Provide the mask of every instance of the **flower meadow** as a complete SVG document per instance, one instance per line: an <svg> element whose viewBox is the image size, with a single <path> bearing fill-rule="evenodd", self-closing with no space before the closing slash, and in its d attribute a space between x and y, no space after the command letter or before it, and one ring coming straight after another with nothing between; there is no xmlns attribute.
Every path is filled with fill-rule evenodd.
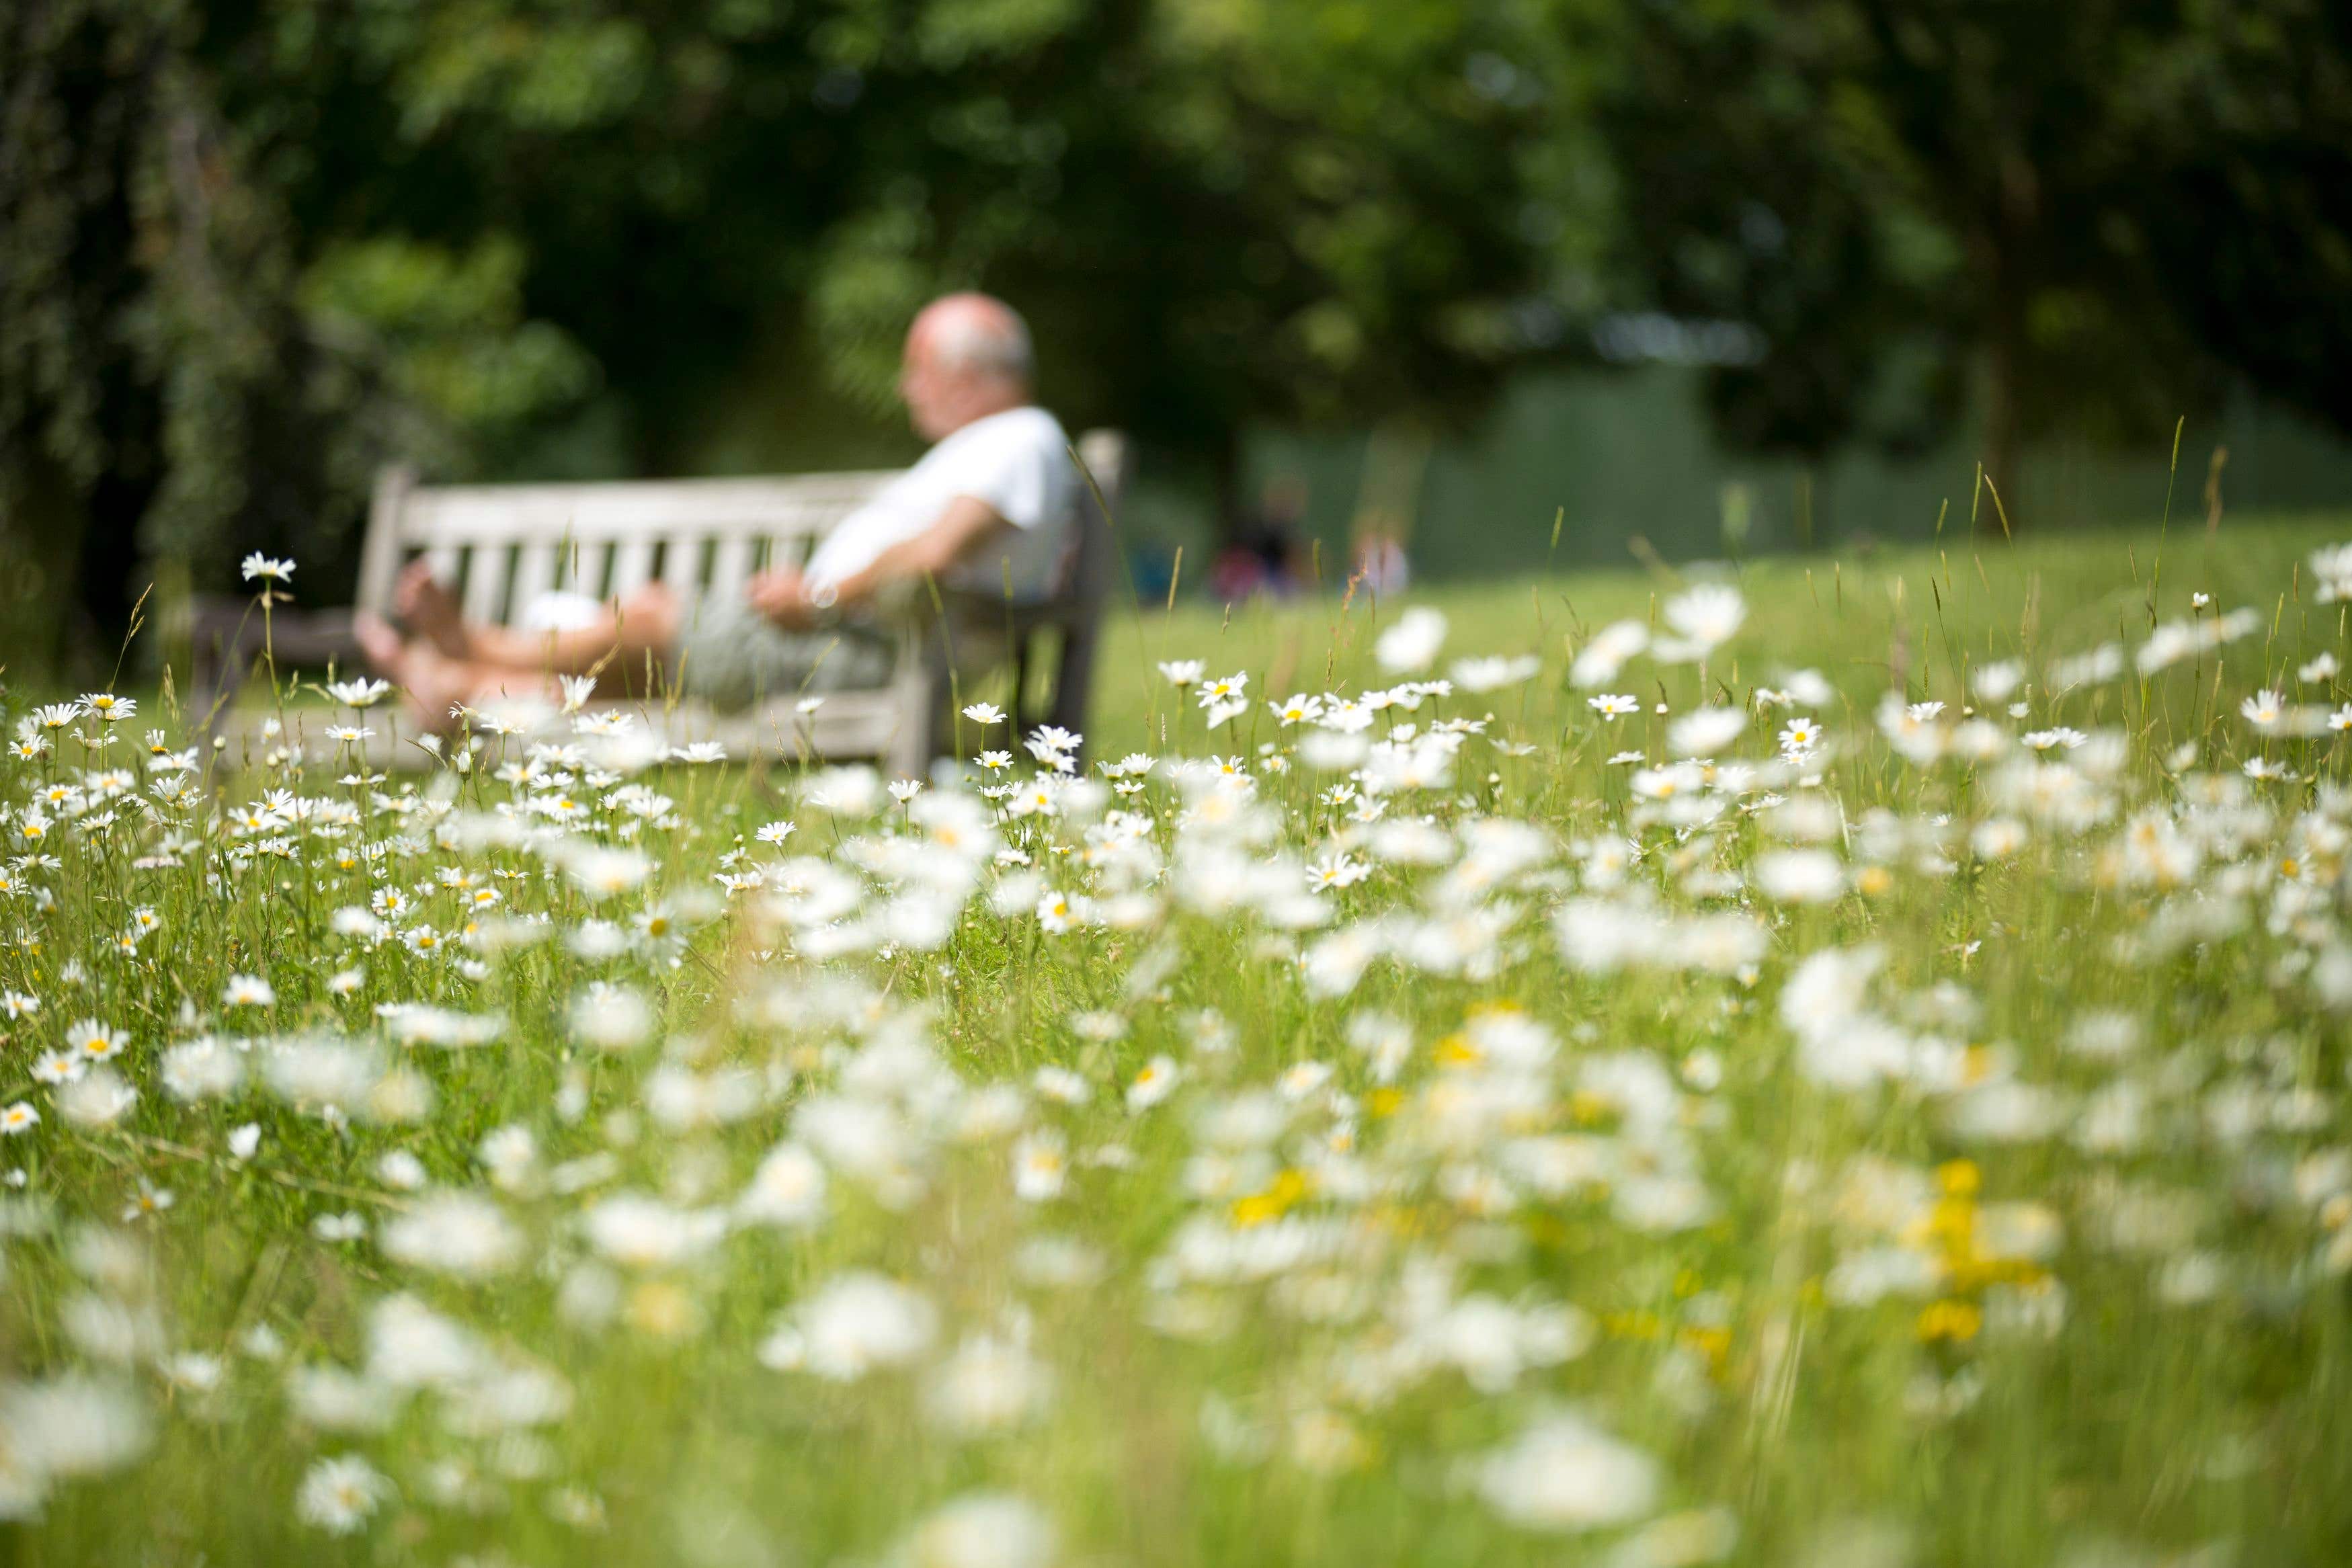
<svg viewBox="0 0 2352 1568"><path fill-rule="evenodd" d="M556 704L486 705L434 747L380 682L278 677L260 740L215 747L163 690L11 703L0 824L0 1511L20 1562L910 1564L939 1568L1284 1561L1837 1567L2330 1563L2352 1531L2350 786L2352 547L2253 528L2210 545L2108 538L1979 557L1782 567L1294 612L1248 650L1209 620L1149 623L1088 743L971 701L960 724L973 761L925 781L700 745L573 683ZM381 740L418 766L370 772Z"/></svg>

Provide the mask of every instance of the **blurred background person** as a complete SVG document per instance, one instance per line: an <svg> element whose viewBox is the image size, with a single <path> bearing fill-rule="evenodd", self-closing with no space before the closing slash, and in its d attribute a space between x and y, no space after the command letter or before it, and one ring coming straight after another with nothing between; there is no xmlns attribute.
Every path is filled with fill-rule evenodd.
<svg viewBox="0 0 2352 1568"><path fill-rule="evenodd" d="M1370 520L1360 526L1352 553L1352 576L1362 591L1379 597L1392 597L1404 592L1411 583L1411 567L1398 528L1383 520Z"/></svg>
<svg viewBox="0 0 2352 1568"><path fill-rule="evenodd" d="M1295 473L1283 473L1271 477L1262 489L1257 506L1239 518L1227 543L1220 549L1212 567L1211 593L1218 601L1234 604L1258 596L1282 600L1298 593L1308 577L1300 536L1308 494L1305 481Z"/></svg>

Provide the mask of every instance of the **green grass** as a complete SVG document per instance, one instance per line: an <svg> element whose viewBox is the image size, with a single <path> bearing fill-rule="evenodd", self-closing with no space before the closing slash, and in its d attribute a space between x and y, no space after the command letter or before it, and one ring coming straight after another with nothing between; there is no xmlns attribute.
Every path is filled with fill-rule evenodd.
<svg viewBox="0 0 2352 1568"><path fill-rule="evenodd" d="M1890 684L1946 695L1958 666L2050 648L2074 649L2147 632L2152 603L2168 618L2188 613L2190 591L2212 592L2221 603L2272 605L2293 595L2294 565L2307 550L2352 534L2352 518L2234 519L2210 538L2200 519L2158 529L2078 532L2012 543L1958 536L1938 547L1769 559L1737 565L1533 576L1512 584L1444 585L1406 598L1444 611L1453 623L1447 655L1543 652L1557 661L1567 643L1620 617L1651 618L1658 601L1695 577L1732 575L1747 593L1751 615L1730 664L1715 673L1734 688L1788 666L1811 666L1869 701ZM1368 630L1393 620L1396 608L1334 596L1286 604L1257 601L1230 612L1186 600L1170 615L1151 607L1120 620L1111 636L1095 728L1110 745L1142 744L1171 706L1153 664L1170 657L1202 657L1214 671L1250 669L1273 696L1332 680L1376 679ZM1539 689L1530 704L1547 713L1555 706Z"/></svg>
<svg viewBox="0 0 2352 1568"><path fill-rule="evenodd" d="M5 1022L1 1095L40 1119L0 1145L6 1272L0 1291L0 1495L17 1561L809 1563L2074 1563L2335 1562L2350 1532L2352 1166L2342 1009L2352 1004L2343 744L2315 716L2343 700L2341 608L2318 598L2305 558L2352 527L2242 523L1668 572L1570 575L1411 596L1449 618L1444 657L1537 655L1532 680L1377 712L1366 740L1477 720L1444 779L1394 787L1375 823L1264 700L1385 685L1372 650L1402 606L1313 602L1124 617L1113 627L1089 756L1161 758L1138 792L1022 817L971 799L848 806L843 777L672 762L600 783L565 753L503 779L497 765L371 786L328 764L299 777L145 774L151 701L93 758L79 717L0 782L11 861L0 986L39 1005ZM1664 627L1675 595L1709 578L1738 583L1748 619L1700 662L1632 661L1607 685L1642 710L1604 723L1565 672L1611 622ZM2199 593L2254 616L2251 633L2143 676L2128 659ZM83 1019L118 1030L126 1107L34 1074ZM1181 657L1248 676L1249 711L1218 730L1154 666ZM352 1454L380 1484L341 1535L299 1502L314 1466ZM1712 702L1751 716L1703 769L1664 767L1678 719ZM496 1218L478 1272L451 1268L463 1236L413 1234L440 1194ZM906 1335L876 1337L901 1297L796 1317L844 1278L871 1273L916 1296ZM1913 725L1971 754L1905 758L1879 724L1886 693L1947 706ZM388 1003L487 1019L468 1044L404 1036ZM2041 671L2112 642L2126 671L2052 692ZM2305 736L2240 716L2262 686L2315 710ZM1758 716L1753 694L1811 668L1829 700ZM1171 778L1166 759L1213 755L1253 776L1249 790ZM1777 769L1777 731L1809 712L1828 734L1815 758ZM740 1200L780 1145L770 1197L808 1211L760 1220ZM409 900L379 938L340 912L391 890ZM1364 878L1309 894L1305 867L1345 854ZM2014 695L1972 696L1973 671L2023 662ZM205 1059L239 1070L220 1097L183 1099ZM226 1004L235 975L265 977L274 1002ZM770 886L727 896L713 876L757 865ZM975 1493L1023 1500L1013 1515L952 1511ZM145 806L96 775L133 768ZM603 983L648 1008L636 1034Z"/></svg>

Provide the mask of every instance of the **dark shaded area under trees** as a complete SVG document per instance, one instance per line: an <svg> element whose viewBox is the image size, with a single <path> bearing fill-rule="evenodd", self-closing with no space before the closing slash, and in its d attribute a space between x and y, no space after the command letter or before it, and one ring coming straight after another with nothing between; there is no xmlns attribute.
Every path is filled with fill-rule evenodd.
<svg viewBox="0 0 2352 1568"><path fill-rule="evenodd" d="M245 549L296 555L306 598L346 581L370 475L394 456L444 476L674 472L759 355L806 383L811 424L892 456L887 393L902 323L939 288L979 284L1017 298L1040 331L1050 401L1073 422L1129 427L1153 462L1213 475L1230 511L1236 441L1245 425L1460 427L1528 362L1580 359L1607 313L1637 308L1753 326L1764 354L1711 373L1710 407L1727 435L1762 451L1924 445L1980 400L1997 479L2026 429L2145 441L2233 377L2352 430L2342 362L2352 317L2352 18L2315 0L2046 6L2016 0L1753 0L1701 7L1596 0L1322 0L1209 6L1144 0L21 0L0 15L0 509L14 602L73 595L75 641L119 632L131 596L161 572L221 587Z"/></svg>

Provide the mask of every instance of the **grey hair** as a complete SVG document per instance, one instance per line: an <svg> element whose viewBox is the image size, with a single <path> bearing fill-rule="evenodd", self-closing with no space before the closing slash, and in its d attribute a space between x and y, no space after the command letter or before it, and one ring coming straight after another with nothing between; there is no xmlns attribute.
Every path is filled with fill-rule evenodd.
<svg viewBox="0 0 2352 1568"><path fill-rule="evenodd" d="M949 314L936 328L935 350L944 366L994 375L1026 385L1034 381L1034 361L1030 331L1018 313L1000 303L993 311L958 310Z"/></svg>

